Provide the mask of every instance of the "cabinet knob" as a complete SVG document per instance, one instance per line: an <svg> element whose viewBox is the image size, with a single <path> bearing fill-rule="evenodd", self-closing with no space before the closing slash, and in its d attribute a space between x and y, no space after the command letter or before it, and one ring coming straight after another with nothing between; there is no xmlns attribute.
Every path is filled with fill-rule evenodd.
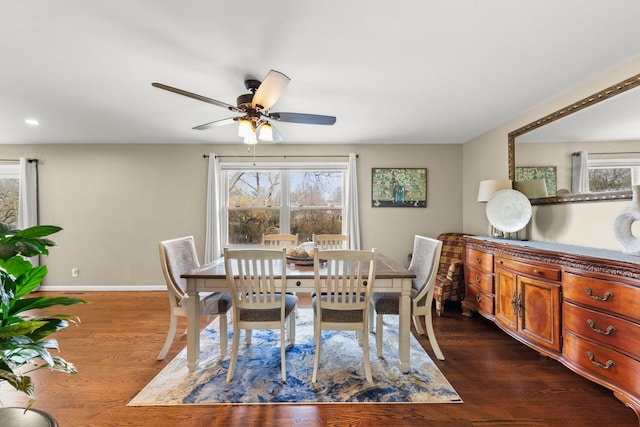
<svg viewBox="0 0 640 427"><path fill-rule="evenodd" d="M535 275L542 275L542 274L538 269L534 269L533 272Z"/></svg>

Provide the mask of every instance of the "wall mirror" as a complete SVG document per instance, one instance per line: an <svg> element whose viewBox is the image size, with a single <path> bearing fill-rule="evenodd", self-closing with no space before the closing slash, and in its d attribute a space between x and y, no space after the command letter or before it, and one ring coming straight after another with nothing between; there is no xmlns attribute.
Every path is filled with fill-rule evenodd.
<svg viewBox="0 0 640 427"><path fill-rule="evenodd" d="M537 177L530 174L539 174L547 180L548 197L531 198L531 204L545 204L629 199L633 196L630 187L632 178L634 184L640 184L640 131L640 73L632 77L532 122L508 134L509 178L515 183L524 179ZM611 181L602 188L588 188L585 192L576 182L581 157L588 159L589 165L607 169L604 181ZM636 167L627 168L628 164L636 164ZM616 168L617 163L625 166ZM592 187L598 187L593 180ZM619 174L615 179L610 177Z"/></svg>

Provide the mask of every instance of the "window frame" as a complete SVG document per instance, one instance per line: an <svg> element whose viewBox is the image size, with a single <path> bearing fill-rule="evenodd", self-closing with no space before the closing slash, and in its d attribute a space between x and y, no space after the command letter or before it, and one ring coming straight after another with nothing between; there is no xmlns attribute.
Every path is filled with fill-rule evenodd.
<svg viewBox="0 0 640 427"><path fill-rule="evenodd" d="M259 207L259 209L278 210L280 217L280 233L289 233L291 226L290 222L292 210L331 210L341 209L343 219L345 219L348 162L259 162L255 163L239 162L220 162L222 191L224 202L221 211L221 227L222 247L239 248L255 247L257 245L229 244L229 214L230 210L257 209L254 207L230 208L229 203L229 171L280 171L281 175L281 189L280 206L270 207ZM313 171L342 172L342 191L341 206L326 207L322 206L290 206L290 171ZM345 233L346 223L342 220L342 233Z"/></svg>

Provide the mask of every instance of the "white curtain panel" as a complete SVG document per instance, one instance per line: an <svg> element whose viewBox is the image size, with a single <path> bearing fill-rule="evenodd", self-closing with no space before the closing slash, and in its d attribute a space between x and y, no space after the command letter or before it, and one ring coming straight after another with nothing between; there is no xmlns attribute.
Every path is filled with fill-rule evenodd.
<svg viewBox="0 0 640 427"><path fill-rule="evenodd" d="M581 194L589 192L588 163L588 153L585 151L580 151L572 154L572 194Z"/></svg>
<svg viewBox="0 0 640 427"><path fill-rule="evenodd" d="M37 160L30 160L25 157L20 157L19 201L18 208L18 228L23 229L38 225L37 181ZM39 265L39 256L30 257L31 264L35 266Z"/></svg>
<svg viewBox="0 0 640 427"><path fill-rule="evenodd" d="M350 239L350 249L360 250L360 231L358 205L357 178L357 171L356 164L357 154L350 152L348 164L346 190L345 221L343 221L343 234L349 235Z"/></svg>
<svg viewBox="0 0 640 427"><path fill-rule="evenodd" d="M207 193L206 216L206 224L205 245L204 264L208 263L222 256L221 231L222 231L221 216L222 201L221 200L222 193L221 188L221 172L220 163L214 152L209 154Z"/></svg>

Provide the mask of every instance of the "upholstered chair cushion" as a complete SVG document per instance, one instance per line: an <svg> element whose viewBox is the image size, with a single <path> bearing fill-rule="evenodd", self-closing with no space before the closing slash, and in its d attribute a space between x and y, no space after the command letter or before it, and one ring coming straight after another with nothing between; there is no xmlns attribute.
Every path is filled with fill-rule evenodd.
<svg viewBox="0 0 640 427"><path fill-rule="evenodd" d="M442 251L437 272L434 296L436 303L436 312L439 316L444 312L444 301L462 301L464 298L465 288L463 268L464 252L464 246L463 233L444 233L439 235L437 239L443 241Z"/></svg>

